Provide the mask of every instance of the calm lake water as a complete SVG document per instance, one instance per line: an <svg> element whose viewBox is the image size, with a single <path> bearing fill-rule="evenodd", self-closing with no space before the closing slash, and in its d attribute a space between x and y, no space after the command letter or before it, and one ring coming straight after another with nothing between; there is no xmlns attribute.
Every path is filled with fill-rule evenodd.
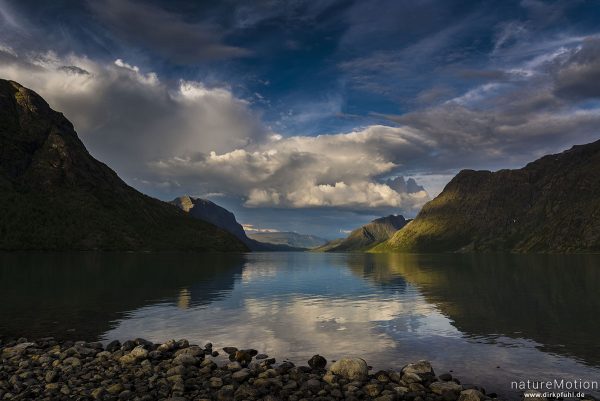
<svg viewBox="0 0 600 401"><path fill-rule="evenodd" d="M118 254L84 253L76 254L0 254L0 337L49 337L108 341L142 337L155 342L184 338L202 345L210 340L217 347L227 346L252 347L278 358L304 364L316 352L331 360L346 356L361 356L377 369L401 368L404 364L421 359L431 360L438 374L450 371L464 383L477 383L510 399L517 395L509 389L511 380L558 379L600 380L600 256L428 255L385 255L289 253L260 253L240 255L172 254Z"/></svg>

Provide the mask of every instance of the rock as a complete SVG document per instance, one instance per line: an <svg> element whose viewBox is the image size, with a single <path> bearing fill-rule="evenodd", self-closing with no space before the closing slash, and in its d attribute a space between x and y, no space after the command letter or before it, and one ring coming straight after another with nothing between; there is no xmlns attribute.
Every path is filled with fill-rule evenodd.
<svg viewBox="0 0 600 401"><path fill-rule="evenodd" d="M211 377L209 380L210 384L209 382L211 388L220 388L223 386L223 382L221 378L219 377Z"/></svg>
<svg viewBox="0 0 600 401"><path fill-rule="evenodd" d="M77 345L74 347L76 352L81 356L95 356L98 352L98 350L94 348Z"/></svg>
<svg viewBox="0 0 600 401"><path fill-rule="evenodd" d="M45 381L48 383L52 383L56 381L59 375L57 371L55 370L49 370L45 375Z"/></svg>
<svg viewBox="0 0 600 401"><path fill-rule="evenodd" d="M319 380L313 379L311 379L306 382L306 384L307 388L313 393L320 390L321 386L321 382Z"/></svg>
<svg viewBox="0 0 600 401"><path fill-rule="evenodd" d="M142 346L148 349L150 349L154 347L154 344L151 342L142 338L135 338L137 339L133 340L136 345L138 346Z"/></svg>
<svg viewBox="0 0 600 401"><path fill-rule="evenodd" d="M323 357L317 354L313 356L309 359L308 364L311 368L316 369L324 369L327 363L327 360Z"/></svg>
<svg viewBox="0 0 600 401"><path fill-rule="evenodd" d="M134 349L136 346L135 342L130 340L126 340L122 345L121 348L124 352L128 352Z"/></svg>
<svg viewBox="0 0 600 401"><path fill-rule="evenodd" d="M458 399L460 401L480 401L484 400L485 396L479 391L475 389L469 389L461 391L460 395Z"/></svg>
<svg viewBox="0 0 600 401"><path fill-rule="evenodd" d="M344 358L334 362L326 372L327 361L319 355L314 355L308 362L308 366L296 366L287 360L274 367L275 358L263 358L244 367L245 361L259 355L256 350L236 350L231 357L245 355L241 360L218 366L212 359L204 357L210 347L199 347L182 340L176 342L172 340L158 346L137 338L134 343L139 344L125 353L117 343L106 345L115 352L103 351L99 344L80 342L39 342L33 346L21 345L22 351L9 351L13 358L3 359L0 368L0 400L38 399L42 400L77 399L113 401L130 401L175 400L179 397L188 400L224 400L231 401L280 399L293 401L328 400L429 401L489 401L482 389L474 386L465 389L448 374L440 375L441 381L433 381L431 365L423 361L406 366L401 372L379 370L370 376L368 364L360 358ZM7 343L13 348L18 345L15 341ZM126 342L125 349L132 344Z"/></svg>
<svg viewBox="0 0 600 401"><path fill-rule="evenodd" d="M238 361L229 363L225 366L227 370L234 372L242 369L242 366Z"/></svg>
<svg viewBox="0 0 600 401"><path fill-rule="evenodd" d="M232 385L224 385L217 393L217 400L220 401L232 400L234 395L234 386Z"/></svg>
<svg viewBox="0 0 600 401"><path fill-rule="evenodd" d="M417 382L408 384L409 391L417 393L426 391L426 388L420 383L415 383Z"/></svg>
<svg viewBox="0 0 600 401"><path fill-rule="evenodd" d="M204 356L205 352L201 347L197 346L192 346L178 350L178 351L175 352L174 356L184 355L188 355L199 358Z"/></svg>
<svg viewBox="0 0 600 401"><path fill-rule="evenodd" d="M251 373L249 369L248 368L244 368L242 369L237 371L232 374L232 379L236 381L237 382L242 382L246 380L250 375Z"/></svg>
<svg viewBox="0 0 600 401"><path fill-rule="evenodd" d="M117 395L121 393L124 389L123 385L121 383L117 383L112 385L107 388L107 392L112 395Z"/></svg>
<svg viewBox="0 0 600 401"><path fill-rule="evenodd" d="M106 391L105 389L100 387L95 389L91 392L91 397L94 399L99 400L103 398L106 393Z"/></svg>
<svg viewBox="0 0 600 401"><path fill-rule="evenodd" d="M19 355L25 352L27 348L33 347L36 343L28 342L21 342L16 345L12 347L8 347L3 349L1 354L3 358L11 358L15 356Z"/></svg>
<svg viewBox="0 0 600 401"><path fill-rule="evenodd" d="M235 352L234 356L234 360L240 363L245 366L251 362L252 360L252 355L248 352L244 350L240 350Z"/></svg>
<svg viewBox="0 0 600 401"><path fill-rule="evenodd" d="M176 375L182 376L186 373L186 369L183 365L179 365L172 368L171 368L166 372L166 376L168 377L173 376L178 376Z"/></svg>
<svg viewBox="0 0 600 401"><path fill-rule="evenodd" d="M260 354L256 355L255 359L260 360L267 359L268 357L268 355L264 354Z"/></svg>
<svg viewBox="0 0 600 401"><path fill-rule="evenodd" d="M167 381L173 383L181 382L183 381L183 377L180 375L172 375L167 377Z"/></svg>
<svg viewBox="0 0 600 401"><path fill-rule="evenodd" d="M234 354L239 350L235 347L225 347L224 346L223 351L229 355Z"/></svg>
<svg viewBox="0 0 600 401"><path fill-rule="evenodd" d="M335 375L330 372L328 372L323 376L322 380L330 384L332 384L336 382L337 378Z"/></svg>
<svg viewBox="0 0 600 401"><path fill-rule="evenodd" d="M395 401L395 397L394 396L390 394L385 394L387 395L383 395L374 399L374 401Z"/></svg>
<svg viewBox="0 0 600 401"><path fill-rule="evenodd" d="M402 380L406 383L412 383L421 382L423 379L417 374L412 372L408 372L404 374L403 373L401 381Z"/></svg>
<svg viewBox="0 0 600 401"><path fill-rule="evenodd" d="M359 358L342 358L331 365L329 371L334 374L342 377L348 380L354 381L355 380L360 381L364 381L368 376L368 368L367 364L363 359Z"/></svg>
<svg viewBox="0 0 600 401"><path fill-rule="evenodd" d="M258 393L256 389L253 388L247 384L243 384L239 386L234 395L235 399L238 400L250 399L254 399L256 398Z"/></svg>
<svg viewBox="0 0 600 401"><path fill-rule="evenodd" d="M136 358L132 355L131 354L128 354L124 355L119 358L119 362L125 365L132 364L136 362Z"/></svg>
<svg viewBox="0 0 600 401"><path fill-rule="evenodd" d="M131 350L130 355L139 360L147 358L149 353L144 347L140 345Z"/></svg>
<svg viewBox="0 0 600 401"><path fill-rule="evenodd" d="M444 373L438 376L439 380L444 381L452 381L452 375L449 373Z"/></svg>
<svg viewBox="0 0 600 401"><path fill-rule="evenodd" d="M374 378L381 383L389 383L390 379L389 375L387 372L383 371L378 371L378 372L374 374Z"/></svg>
<svg viewBox="0 0 600 401"><path fill-rule="evenodd" d="M173 359L172 364L177 365L183 365L188 366L197 364L199 360L195 357L191 355L185 354L180 354Z"/></svg>
<svg viewBox="0 0 600 401"><path fill-rule="evenodd" d="M369 396L371 397L375 397L379 395L381 391L380 385L376 384L368 384L363 387L363 391Z"/></svg>
<svg viewBox="0 0 600 401"><path fill-rule="evenodd" d="M81 361L79 358L73 357L68 357L63 360L63 364L65 365L69 365L74 367L78 367L81 366Z"/></svg>
<svg viewBox="0 0 600 401"><path fill-rule="evenodd" d="M400 398L404 398L404 397L409 391L410 390L406 387L402 386L397 386L393 388L393 389Z"/></svg>
<svg viewBox="0 0 600 401"><path fill-rule="evenodd" d="M174 350L176 348L177 344L175 340L172 339L162 344L157 347L157 351L162 352L166 352Z"/></svg>
<svg viewBox="0 0 600 401"><path fill-rule="evenodd" d="M443 396L447 400L456 400L459 394L462 390L462 386L452 381L446 382L437 381L430 384L429 387L433 393Z"/></svg>
<svg viewBox="0 0 600 401"><path fill-rule="evenodd" d="M433 369L429 361L422 360L415 363L409 364L402 369L403 375L409 373L413 373L419 376L423 379L433 379L435 376Z"/></svg>
<svg viewBox="0 0 600 401"><path fill-rule="evenodd" d="M401 372L391 371L388 375L391 381L395 383L399 383L401 380Z"/></svg>
<svg viewBox="0 0 600 401"><path fill-rule="evenodd" d="M103 351L96 354L97 359L98 358L103 358L107 359L111 357L111 352L107 351Z"/></svg>

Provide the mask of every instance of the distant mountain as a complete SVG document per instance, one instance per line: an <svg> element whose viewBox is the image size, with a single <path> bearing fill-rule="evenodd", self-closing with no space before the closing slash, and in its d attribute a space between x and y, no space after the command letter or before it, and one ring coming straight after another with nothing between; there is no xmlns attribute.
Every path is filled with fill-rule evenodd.
<svg viewBox="0 0 600 401"><path fill-rule="evenodd" d="M200 198L194 198L187 196L181 196L168 203L173 204L194 217L211 223L228 231L244 242L248 239L242 227L237 221L233 213L209 200Z"/></svg>
<svg viewBox="0 0 600 401"><path fill-rule="evenodd" d="M328 240L312 235L301 234L293 232L251 232L246 235L255 240L265 243L283 245L299 248L306 248L308 249L317 247L323 245L328 242Z"/></svg>
<svg viewBox="0 0 600 401"><path fill-rule="evenodd" d="M389 179L383 182L398 193L409 193L407 194L417 193L425 190L423 186L417 184L417 182L412 178L405 180L403 176L400 176L393 179Z"/></svg>
<svg viewBox="0 0 600 401"><path fill-rule="evenodd" d="M501 170L496 172L464 170L454 177L439 196L425 205L414 221L398 232L388 241L374 248L374 252L450 252L459 251L474 252L497 251L526 252L600 252L600 141L585 145L575 146L563 153L545 156L520 169L512 170Z"/></svg>
<svg viewBox="0 0 600 401"><path fill-rule="evenodd" d="M142 194L124 183L114 171L92 157L79 139L72 124L60 113L55 111L36 93L12 81L0 80L0 211L0 250L180 250L215 251L244 251L248 248L231 234L211 224L193 219L173 206Z"/></svg>
<svg viewBox="0 0 600 401"><path fill-rule="evenodd" d="M351 232L345 239L332 241L320 247L315 249L316 251L327 252L343 252L364 251L378 244L387 240L393 236L396 231L404 227L411 220L406 220L402 215L390 215L389 216L376 219L365 225Z"/></svg>
<svg viewBox="0 0 600 401"><path fill-rule="evenodd" d="M235 236L247 246L251 251L296 251L306 249L302 247L294 247L283 244L273 244L260 242L247 236L241 224L238 223L233 213L209 200L187 196L181 196L168 203L176 206L193 217L213 224L227 231Z"/></svg>

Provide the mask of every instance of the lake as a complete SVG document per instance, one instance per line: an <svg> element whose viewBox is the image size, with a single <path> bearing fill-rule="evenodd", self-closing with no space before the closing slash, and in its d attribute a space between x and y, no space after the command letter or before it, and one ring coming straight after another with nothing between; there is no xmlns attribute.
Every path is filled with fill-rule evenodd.
<svg viewBox="0 0 600 401"><path fill-rule="evenodd" d="M277 358L304 364L316 352L331 360L346 356L362 356L374 369L401 368L404 364L422 359L431 360L437 375L449 371L464 383L476 383L509 399L518 395L510 389L510 381L563 379L600 380L600 255L390 255L297 253L260 253L237 255L213 255L189 253L134 254L105 253L0 254L0 337L56 337L61 339L108 340L142 337L155 342L183 338L202 345L210 341L218 348L225 346L251 347Z"/></svg>

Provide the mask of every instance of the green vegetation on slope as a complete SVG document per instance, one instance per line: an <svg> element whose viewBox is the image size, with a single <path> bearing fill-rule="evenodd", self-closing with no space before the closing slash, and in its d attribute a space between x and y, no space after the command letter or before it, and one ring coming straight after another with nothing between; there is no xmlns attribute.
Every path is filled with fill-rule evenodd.
<svg viewBox="0 0 600 401"><path fill-rule="evenodd" d="M464 170L454 177L438 197L426 204L415 220L399 231L386 242L373 248L372 252L468 252L491 251L532 252L600 252L600 162L600 140L591 144L576 146L560 154L546 156L518 170L503 170L496 172Z"/></svg>
<svg viewBox="0 0 600 401"><path fill-rule="evenodd" d="M344 239L337 239L314 249L316 252L363 252L368 250L375 245L383 242L387 240L398 230L405 226L410 221L399 215L389 215L389 216L376 219L365 225L354 230Z"/></svg>

